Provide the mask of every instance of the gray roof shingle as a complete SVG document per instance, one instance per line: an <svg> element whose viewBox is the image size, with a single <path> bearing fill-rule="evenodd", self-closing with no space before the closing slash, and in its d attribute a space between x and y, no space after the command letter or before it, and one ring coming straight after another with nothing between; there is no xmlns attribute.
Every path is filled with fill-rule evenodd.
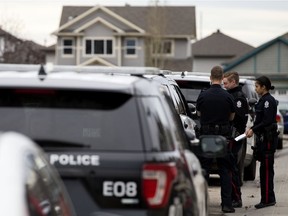
<svg viewBox="0 0 288 216"><path fill-rule="evenodd" d="M235 39L228 36L220 32L220 30L216 30L218 31L214 33L207 37L192 44L193 56L196 57L227 57L232 58L243 55L243 54L248 52L254 49L254 47Z"/></svg>
<svg viewBox="0 0 288 216"><path fill-rule="evenodd" d="M196 38L196 31L195 6L166 6L164 7L159 7L159 16L161 14L165 15L165 22L166 30L165 34L170 35L188 35L192 37ZM148 6L130 6L116 7L105 7L110 10L134 24L145 30L149 33L149 28L151 24L149 17L152 11L156 7ZM62 13L60 21L60 26L64 25L65 23L69 21L69 17L74 17L78 16L93 7L81 6L63 6Z"/></svg>

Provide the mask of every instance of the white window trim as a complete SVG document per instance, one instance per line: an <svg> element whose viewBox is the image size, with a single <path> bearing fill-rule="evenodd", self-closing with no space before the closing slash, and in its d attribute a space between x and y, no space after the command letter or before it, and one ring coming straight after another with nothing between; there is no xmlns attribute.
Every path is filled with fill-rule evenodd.
<svg viewBox="0 0 288 216"><path fill-rule="evenodd" d="M61 57L66 58L73 58L75 54L75 39L70 37L64 37L62 38L61 39L61 43L60 47L61 51ZM72 44L74 45L71 46L72 52L72 54L65 54L64 51L65 48L70 48L70 46L64 46L64 40L72 40Z"/></svg>
<svg viewBox="0 0 288 216"><path fill-rule="evenodd" d="M138 38L130 37L129 38L125 38L124 43L124 48L123 46L124 52L124 57L127 58L137 58L138 56L138 51L140 48L138 46ZM131 47L133 46L127 46L126 44L127 40L135 40L135 46ZM127 54L127 49L131 48L129 49L134 48L135 50L135 54Z"/></svg>
<svg viewBox="0 0 288 216"><path fill-rule="evenodd" d="M109 58L113 57L113 58L115 57L115 53L116 41L114 37L85 37L82 42L83 46L82 46L83 48L82 53L83 57L94 57L96 56L101 57L105 57ZM93 54L93 45L92 48L92 54L86 54L86 40L93 40L91 41L98 40L103 40L107 41L108 40L112 40L112 54Z"/></svg>
<svg viewBox="0 0 288 216"><path fill-rule="evenodd" d="M169 57L174 57L175 55L175 41L172 39L164 39L161 41L165 42L163 41L170 41L171 43L171 53L167 54L161 53L160 55L162 56ZM153 53L153 56L156 57L158 56L159 54Z"/></svg>

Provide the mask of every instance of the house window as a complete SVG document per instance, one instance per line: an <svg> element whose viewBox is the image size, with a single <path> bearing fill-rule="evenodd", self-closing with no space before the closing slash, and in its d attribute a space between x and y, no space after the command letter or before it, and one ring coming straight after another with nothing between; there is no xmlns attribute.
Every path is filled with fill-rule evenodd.
<svg viewBox="0 0 288 216"><path fill-rule="evenodd" d="M129 56L134 55L136 55L136 47L137 43L136 39L133 39L129 38L131 39L126 39L125 42L125 54Z"/></svg>
<svg viewBox="0 0 288 216"><path fill-rule="evenodd" d="M66 55L73 55L73 49L74 43L73 39L63 39L62 41L63 45L62 43L63 49L63 54Z"/></svg>
<svg viewBox="0 0 288 216"><path fill-rule="evenodd" d="M163 40L159 43L154 43L153 46L153 52L154 54L158 54L171 55L172 53L172 47L173 45L172 40Z"/></svg>
<svg viewBox="0 0 288 216"><path fill-rule="evenodd" d="M86 39L85 42L85 54L88 55L95 55L93 54L100 55L112 55L113 53L113 41L110 39Z"/></svg>

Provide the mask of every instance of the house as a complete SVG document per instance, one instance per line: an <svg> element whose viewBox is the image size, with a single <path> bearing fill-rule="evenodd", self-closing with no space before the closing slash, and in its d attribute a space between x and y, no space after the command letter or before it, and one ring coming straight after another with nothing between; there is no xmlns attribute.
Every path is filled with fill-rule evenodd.
<svg viewBox="0 0 288 216"><path fill-rule="evenodd" d="M288 37L288 33L287 33L269 41L245 54L238 58L224 65L225 72L234 70L244 75L255 75L253 76L267 75L271 79L272 83L276 88L279 92L279 94L288 94Z"/></svg>
<svg viewBox="0 0 288 216"><path fill-rule="evenodd" d="M191 40L196 38L195 6L130 6L106 7L98 5L93 7L81 6L63 6L59 29L52 33L57 36L57 41L55 45L55 55L54 64L63 65L72 65L87 66L91 65L114 66L155 66L162 69L177 70L191 70ZM51 47L47 50L51 55ZM50 62L53 58L49 54Z"/></svg>
<svg viewBox="0 0 288 216"><path fill-rule="evenodd" d="M222 65L229 61L238 57L254 49L254 47L240 41L222 33L218 30L207 37L200 40L192 44L193 67L192 71L210 71L213 66L218 65Z"/></svg>
<svg viewBox="0 0 288 216"><path fill-rule="evenodd" d="M0 27L0 63L4 63L25 64L39 64L44 63L45 59L45 54L42 50L41 52L42 47L32 41L23 40L15 36L4 30Z"/></svg>

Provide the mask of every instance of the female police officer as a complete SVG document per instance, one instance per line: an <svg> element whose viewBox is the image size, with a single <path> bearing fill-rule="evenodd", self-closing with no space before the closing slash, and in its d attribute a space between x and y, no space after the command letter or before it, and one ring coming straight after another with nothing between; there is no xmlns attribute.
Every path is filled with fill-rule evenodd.
<svg viewBox="0 0 288 216"><path fill-rule="evenodd" d="M256 138L256 146L254 150L254 155L259 162L260 160L260 175L261 197L260 203L256 204L255 207L257 209L275 205L276 201L274 191L274 185L273 181L274 177L274 155L277 144L277 125L276 121L277 105L276 101L273 96L272 97L268 90L273 90L275 86L271 86L271 82L268 77L262 76L257 78L255 84L255 89L261 98L255 106L256 112L256 118L254 124L254 126L246 131L246 135L249 139L255 132Z"/></svg>

